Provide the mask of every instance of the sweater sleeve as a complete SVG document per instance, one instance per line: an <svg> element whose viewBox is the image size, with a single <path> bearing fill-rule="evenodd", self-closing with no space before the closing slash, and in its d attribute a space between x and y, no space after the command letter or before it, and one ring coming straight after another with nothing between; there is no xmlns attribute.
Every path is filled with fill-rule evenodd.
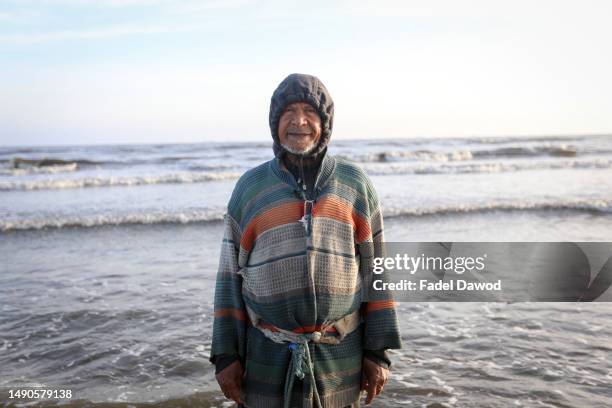
<svg viewBox="0 0 612 408"><path fill-rule="evenodd" d="M242 295L242 279L238 262L241 232L238 225L228 213L224 222L224 229L219 266L217 274L214 301L214 315L212 345L210 360L213 364L217 363L217 357L221 355L236 355L243 361L246 353L246 328L247 314Z"/></svg>
<svg viewBox="0 0 612 408"><path fill-rule="evenodd" d="M387 352L383 349L384 350L364 350L363 356L374 362L380 366L388 369L390 368L391 362Z"/></svg>
<svg viewBox="0 0 612 408"><path fill-rule="evenodd" d="M215 361L215 374L218 374L236 361L239 361L239 357L236 355L231 355L221 354L216 356Z"/></svg>
<svg viewBox="0 0 612 408"><path fill-rule="evenodd" d="M395 303L391 292L374 290L372 284L374 280L379 279L386 281L385 273L381 274L374 274L373 263L373 258L385 256L382 212L379 204L377 195L372 185L368 181L367 188L369 217L368 222L370 235L359 245L360 261L360 271L362 275L364 302L362 306L362 315L365 323L363 344L365 350L398 349L402 348L400 331L395 308Z"/></svg>

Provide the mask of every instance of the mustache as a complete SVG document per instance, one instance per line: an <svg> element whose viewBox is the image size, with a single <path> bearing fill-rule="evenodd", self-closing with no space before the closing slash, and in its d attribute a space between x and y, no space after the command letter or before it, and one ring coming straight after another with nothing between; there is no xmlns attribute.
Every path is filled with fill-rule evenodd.
<svg viewBox="0 0 612 408"><path fill-rule="evenodd" d="M294 134L305 135L311 134L313 133L312 129L308 128L309 129L289 128L285 131L288 133Z"/></svg>

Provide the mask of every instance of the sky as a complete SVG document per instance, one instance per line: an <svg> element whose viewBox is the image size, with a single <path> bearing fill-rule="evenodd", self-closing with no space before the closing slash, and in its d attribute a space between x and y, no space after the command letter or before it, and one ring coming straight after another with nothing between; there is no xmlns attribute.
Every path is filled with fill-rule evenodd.
<svg viewBox="0 0 612 408"><path fill-rule="evenodd" d="M612 1L491 0L360 1L144 0L0 0L0 145L104 144L109 143L174 143L210 141L269 140L268 111L272 91L284 77L293 72L315 74L325 83L335 101L334 139L375 138L562 135L577 134L612 134L612 54L610 50Z"/></svg>

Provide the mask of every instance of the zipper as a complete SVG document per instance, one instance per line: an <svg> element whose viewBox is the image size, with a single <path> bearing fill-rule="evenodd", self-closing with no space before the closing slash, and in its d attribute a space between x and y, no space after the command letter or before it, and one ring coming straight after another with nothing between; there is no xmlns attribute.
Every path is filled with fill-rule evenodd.
<svg viewBox="0 0 612 408"><path fill-rule="evenodd" d="M301 223L305 230L307 238L309 238L311 234L312 230L312 212L315 201L315 197L311 200L308 199L307 194L307 189L304 171L303 168L303 157L300 157L300 176L297 181L299 186L301 186L300 195L304 202L304 212L303 217L298 221ZM316 183L316 179L315 181L312 190L312 194L316 195L315 189ZM318 173L316 178L318 180ZM320 167L319 170L320 173Z"/></svg>
<svg viewBox="0 0 612 408"><path fill-rule="evenodd" d="M312 323L316 325L318 313L314 271L311 271L309 259L309 253L308 249L312 244L312 215L313 209L317 196L317 191L316 187L321 171L321 166L319 170L312 187L312 199L309 199L303 167L303 158L300 158L300 176L297 181L301 188L299 191L301 197L304 202L303 217L299 220L305 230L306 236L306 248L305 273L309 281L309 285L312 289L314 318Z"/></svg>

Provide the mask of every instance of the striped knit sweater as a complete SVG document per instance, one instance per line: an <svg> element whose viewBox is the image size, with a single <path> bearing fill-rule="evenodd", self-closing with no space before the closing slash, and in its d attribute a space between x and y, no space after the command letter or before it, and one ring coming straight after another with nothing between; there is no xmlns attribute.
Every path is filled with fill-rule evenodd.
<svg viewBox="0 0 612 408"><path fill-rule="evenodd" d="M237 183L229 203L216 286L213 338L211 361L220 355L239 355L244 364L245 371L242 387L244 404L253 408L282 406L286 370L289 363L290 353L286 345L275 343L250 324L246 309L247 305L267 324L298 333L318 331L325 325L358 310L362 312L362 324L338 345L310 343L310 350L314 365L317 388L324 407L343 407L356 403L359 398L363 350L402 348L393 301L387 294L367 291L372 279L372 257L382 255L383 230L382 217L376 193L369 179L358 166L325 154L314 188L315 202L308 231L300 221L305 211L304 197L293 177L276 158L245 173ZM292 406L312 406L312 387L306 381L292 392Z"/></svg>

